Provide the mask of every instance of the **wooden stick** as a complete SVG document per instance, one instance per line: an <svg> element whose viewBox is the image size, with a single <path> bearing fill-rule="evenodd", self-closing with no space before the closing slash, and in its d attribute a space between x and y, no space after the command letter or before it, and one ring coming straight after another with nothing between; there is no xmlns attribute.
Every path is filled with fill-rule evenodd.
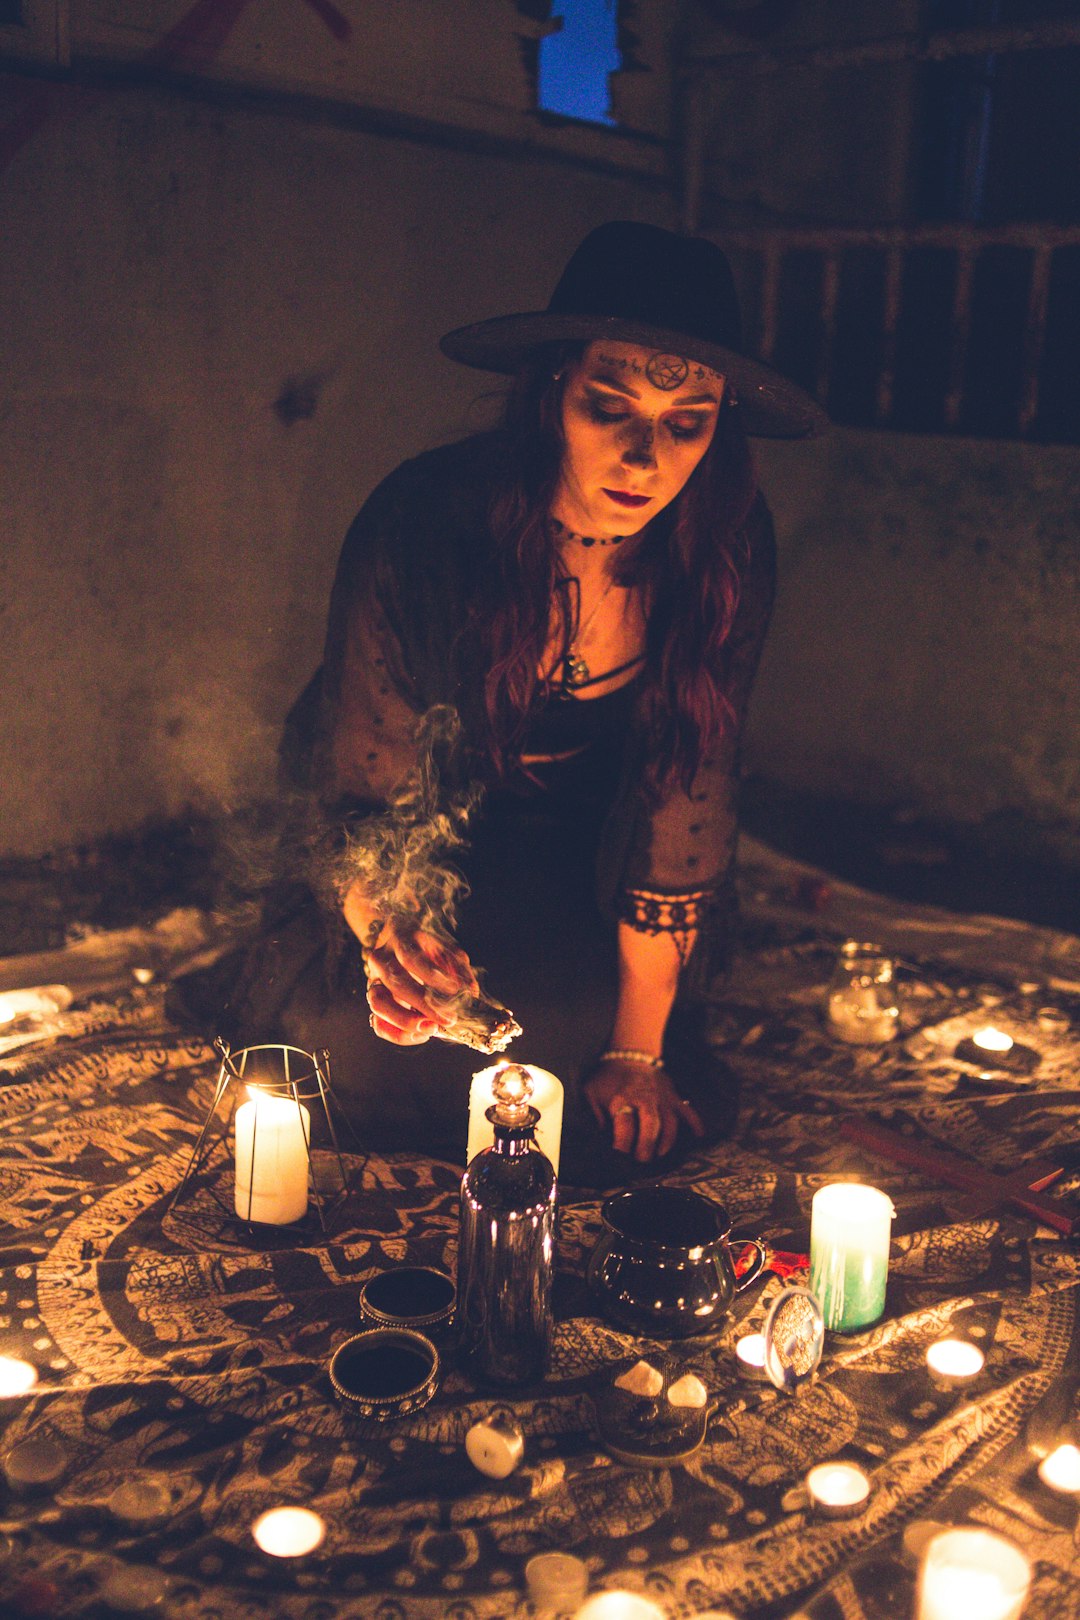
<svg viewBox="0 0 1080 1620"><path fill-rule="evenodd" d="M840 1132L845 1139L864 1147L876 1156L918 1171L971 1194L984 1195L994 1203L1008 1203L1069 1239L1080 1240L1080 1215L1062 1200L1037 1189L1047 1184L1045 1167L1040 1164L1036 1169L1037 1186L1020 1186L1016 1175L1002 1176L985 1169L976 1162L901 1135L877 1123L854 1116L845 1116L840 1123Z"/></svg>

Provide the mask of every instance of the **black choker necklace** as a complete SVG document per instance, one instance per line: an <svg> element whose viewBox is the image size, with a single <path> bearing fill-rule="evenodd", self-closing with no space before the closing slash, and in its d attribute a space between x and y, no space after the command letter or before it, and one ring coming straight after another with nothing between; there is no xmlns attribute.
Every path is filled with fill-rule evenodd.
<svg viewBox="0 0 1080 1620"><path fill-rule="evenodd" d="M597 545L604 547L621 545L627 536L615 536L608 538L602 538L580 535L569 529L559 520L552 515L550 521L555 534L577 542L587 548Z"/></svg>

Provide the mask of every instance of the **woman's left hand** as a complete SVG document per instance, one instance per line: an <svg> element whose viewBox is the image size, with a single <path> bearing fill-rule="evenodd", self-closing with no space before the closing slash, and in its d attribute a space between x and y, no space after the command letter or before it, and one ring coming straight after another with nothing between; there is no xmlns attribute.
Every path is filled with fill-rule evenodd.
<svg viewBox="0 0 1080 1620"><path fill-rule="evenodd" d="M704 1136L704 1125L691 1103L679 1097L669 1076L663 1068L618 1060L608 1060L598 1064L583 1089L601 1129L610 1121L612 1128L612 1146L619 1151L633 1154L638 1162L648 1162L657 1154L662 1157L674 1146L680 1121L685 1122L698 1137Z"/></svg>

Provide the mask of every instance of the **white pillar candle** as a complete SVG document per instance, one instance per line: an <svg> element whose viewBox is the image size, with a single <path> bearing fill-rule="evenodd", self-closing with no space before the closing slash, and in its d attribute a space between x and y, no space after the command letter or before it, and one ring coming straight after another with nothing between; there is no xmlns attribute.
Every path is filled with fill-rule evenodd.
<svg viewBox="0 0 1080 1620"><path fill-rule="evenodd" d="M524 1064L534 1086L529 1102L541 1115L535 1132L537 1147L549 1159L556 1174L559 1169L563 1108L563 1086L554 1074L535 1065ZM474 1074L470 1088L468 1136L466 1162L470 1163L478 1153L490 1147L494 1140L494 1129L485 1112L493 1106L496 1100L492 1087L495 1074L500 1065L493 1065Z"/></svg>
<svg viewBox="0 0 1080 1620"><path fill-rule="evenodd" d="M876 1188L856 1183L832 1183L816 1191L812 1201L811 1230L811 1289L820 1303L826 1328L835 1331L855 1331L876 1321L884 1310L893 1205L888 1196Z"/></svg>
<svg viewBox="0 0 1080 1620"><path fill-rule="evenodd" d="M1004 1054L1010 1051L1015 1044L1013 1038L1006 1033L991 1026L985 1026L973 1032L971 1039L975 1046L988 1053Z"/></svg>
<svg viewBox="0 0 1080 1620"><path fill-rule="evenodd" d="M324 1521L315 1513L305 1508L284 1506L267 1511L258 1518L252 1528L252 1535L262 1551L272 1556L282 1558L303 1557L316 1549L324 1539L326 1528Z"/></svg>
<svg viewBox="0 0 1080 1620"><path fill-rule="evenodd" d="M290 1097L271 1095L249 1087L250 1100L238 1107L235 1117L236 1172L235 1177L235 1211L242 1219L276 1225L292 1223L306 1215L308 1200L310 1110Z"/></svg>
<svg viewBox="0 0 1080 1620"><path fill-rule="evenodd" d="M1027 1597L1031 1572L1027 1559L1013 1544L989 1531L972 1527L947 1530L931 1539L924 1556L919 1583L918 1620L1018 1620Z"/></svg>
<svg viewBox="0 0 1080 1620"><path fill-rule="evenodd" d="M1048 1488L1063 1494L1080 1494L1080 1449L1074 1443L1063 1443L1043 1458L1038 1469L1039 1477Z"/></svg>

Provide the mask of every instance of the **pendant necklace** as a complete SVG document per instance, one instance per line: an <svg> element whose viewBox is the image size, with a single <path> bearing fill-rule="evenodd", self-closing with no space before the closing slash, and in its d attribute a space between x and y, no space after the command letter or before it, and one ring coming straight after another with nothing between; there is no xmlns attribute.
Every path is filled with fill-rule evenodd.
<svg viewBox="0 0 1080 1620"><path fill-rule="evenodd" d="M585 620L579 624L570 639L563 661L562 685L564 689L575 690L587 684L591 678L591 672L588 664L578 648L587 631L616 582L613 574ZM579 599L580 595L580 581L578 581Z"/></svg>

